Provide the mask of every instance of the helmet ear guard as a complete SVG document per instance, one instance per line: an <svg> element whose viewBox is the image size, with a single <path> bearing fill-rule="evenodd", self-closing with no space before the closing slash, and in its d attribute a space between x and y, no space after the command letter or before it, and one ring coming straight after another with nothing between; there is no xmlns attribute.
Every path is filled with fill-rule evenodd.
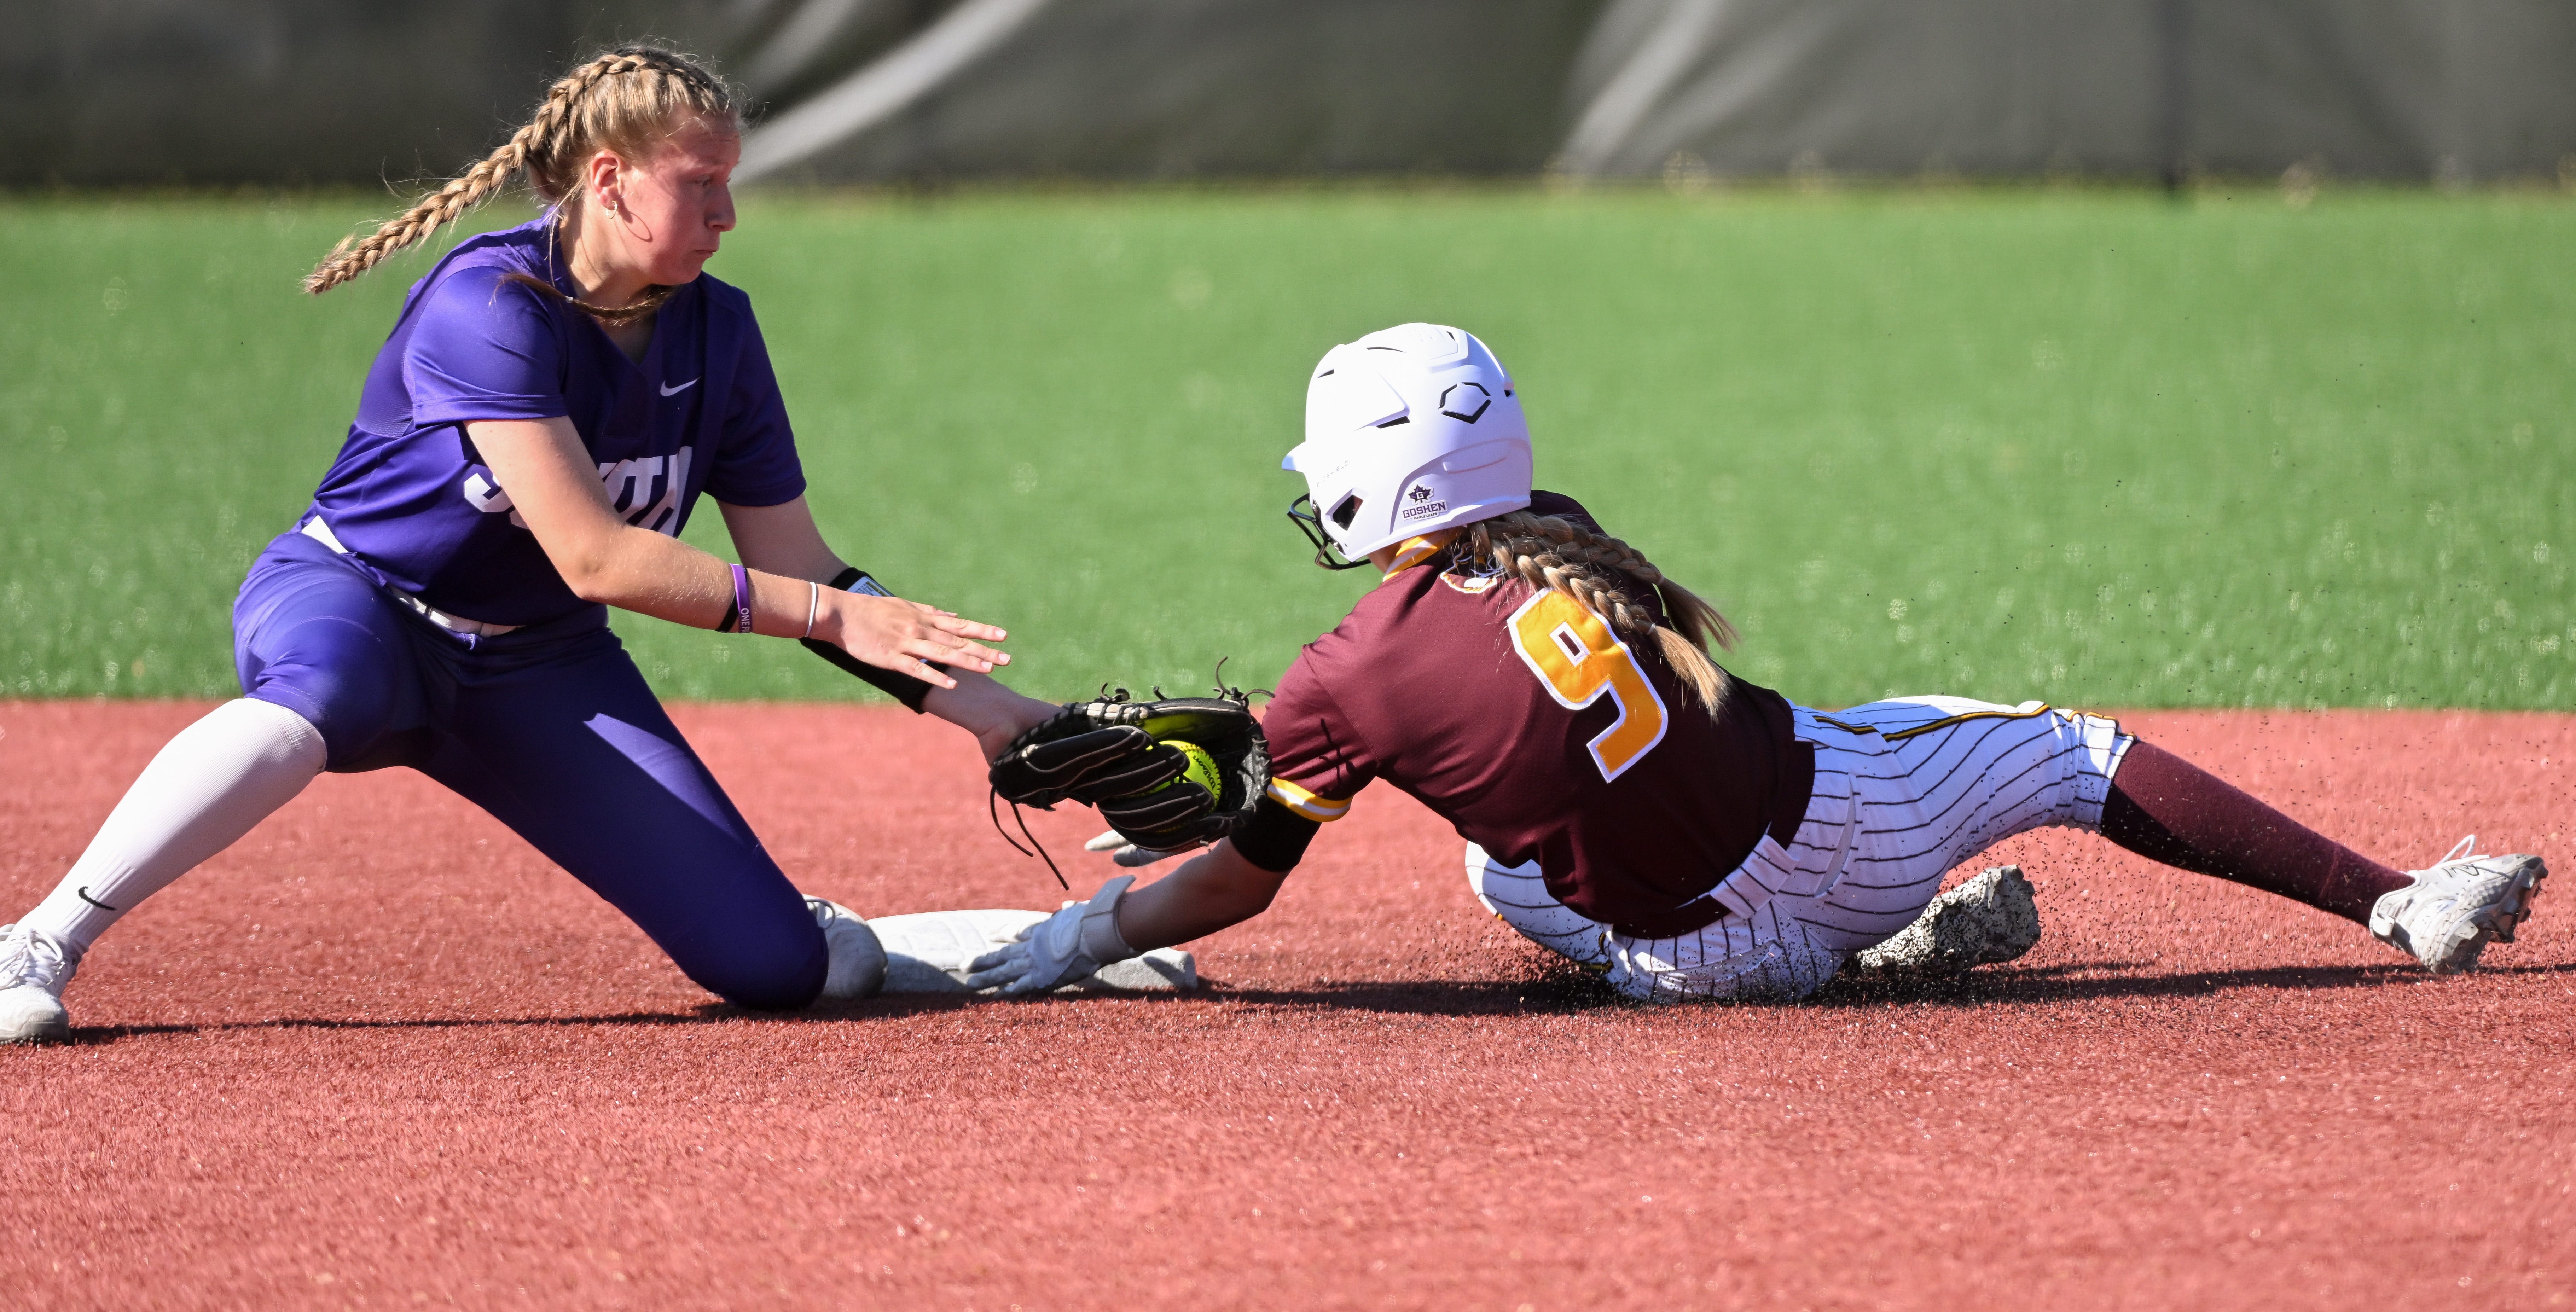
<svg viewBox="0 0 2576 1312"><path fill-rule="evenodd" d="M1328 351L1309 380L1304 441L1287 455L1282 468L1305 475L1308 493L1291 504L1289 516L1315 546L1319 565L1350 569L1380 548L1411 537L1527 507L1533 463L1526 423L1511 378L1480 340L1459 329L1415 322L1376 332Z"/></svg>

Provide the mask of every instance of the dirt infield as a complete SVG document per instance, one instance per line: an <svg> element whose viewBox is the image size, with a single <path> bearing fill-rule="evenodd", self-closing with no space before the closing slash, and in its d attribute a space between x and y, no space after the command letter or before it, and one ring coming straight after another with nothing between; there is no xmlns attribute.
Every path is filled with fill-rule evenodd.
<svg viewBox="0 0 2576 1312"><path fill-rule="evenodd" d="M1640 1010L1612 1003L1480 914L1456 869L1457 839L1400 796L1366 796L1261 921L1197 945L1208 993L1012 1003L889 1000L779 1020L713 1007L629 926L495 824L408 771L333 778L117 928L71 991L80 1043L0 1052L0 1286L40 1306L1109 1307L2553 1307L2576 1301L2576 920L2561 888L2481 975L2428 981L2345 923L2216 882L2158 871L2088 838L2035 835L2000 849L2038 882L2048 934L2031 958L1962 983L1780 1008ZM680 719L799 883L873 914L966 905L1054 905L1054 882L992 835L963 735L896 711L777 706L683 708ZM2575 874L2576 717L2250 713L2136 714L2130 726L2370 852L2422 865L2466 830ZM201 706L0 702L0 915L29 906L64 869L135 770ZM1068 813L1032 821L1079 877L1088 824Z"/></svg>

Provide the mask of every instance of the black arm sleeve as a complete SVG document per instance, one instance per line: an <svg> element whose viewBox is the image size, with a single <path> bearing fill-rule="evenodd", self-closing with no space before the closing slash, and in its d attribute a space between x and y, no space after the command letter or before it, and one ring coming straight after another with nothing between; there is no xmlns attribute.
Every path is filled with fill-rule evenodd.
<svg viewBox="0 0 2576 1312"><path fill-rule="evenodd" d="M859 660L837 646L806 637L800 640L805 648L839 668L887 693L917 714L922 713L924 700L933 685L909 675L871 665ZM882 596L891 595L862 570L849 566L827 585L837 590Z"/></svg>
<svg viewBox="0 0 2576 1312"><path fill-rule="evenodd" d="M1255 866L1275 874L1284 874L1295 869L1322 824L1299 815L1272 797L1263 796L1251 820L1229 838L1237 853Z"/></svg>

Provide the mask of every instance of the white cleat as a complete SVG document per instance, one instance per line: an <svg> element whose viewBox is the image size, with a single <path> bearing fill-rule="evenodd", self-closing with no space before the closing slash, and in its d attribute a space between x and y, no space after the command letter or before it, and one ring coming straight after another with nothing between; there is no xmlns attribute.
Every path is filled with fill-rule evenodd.
<svg viewBox="0 0 2576 1312"><path fill-rule="evenodd" d="M830 961L821 997L834 1000L856 1000L875 996L884 986L887 970L887 956L875 932L854 911L826 899L809 896L804 900L826 938Z"/></svg>
<svg viewBox="0 0 2576 1312"><path fill-rule="evenodd" d="M1936 897L1916 921L1890 938L1853 956L1850 963L1855 973L1936 977L1958 974L1978 965L2011 961L2027 953L2042 937L2034 889L2017 866L1990 867L1960 886Z"/></svg>
<svg viewBox="0 0 2576 1312"><path fill-rule="evenodd" d="M0 1045L68 1040L70 1031L68 1014L59 997L76 972L80 953L46 934L12 925L0 926Z"/></svg>
<svg viewBox="0 0 2576 1312"><path fill-rule="evenodd" d="M2527 854L2477 855L2474 835L2469 835L2431 869L2409 872L2414 883L2383 895L2374 906L2368 924L2374 937L2416 956L2434 974L2448 974L2471 968L2488 942L2513 942L2517 926L2529 916L2532 902L2547 871L2541 857Z"/></svg>

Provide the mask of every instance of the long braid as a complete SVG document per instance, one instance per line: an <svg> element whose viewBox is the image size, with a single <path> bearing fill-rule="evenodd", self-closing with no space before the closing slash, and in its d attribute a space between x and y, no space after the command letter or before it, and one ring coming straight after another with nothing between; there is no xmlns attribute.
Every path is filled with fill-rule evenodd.
<svg viewBox="0 0 2576 1312"><path fill-rule="evenodd" d="M1706 653L1710 640L1730 650L1738 637L1730 623L1711 604L1672 580L1622 539L1592 532L1568 519L1519 511L1474 524L1467 539L1474 558L1509 571L1536 587L1562 591L1602 617L1618 633L1634 642L1649 641L1698 697L1713 718L1719 714L1728 678ZM1653 590L1662 601L1668 624L1659 624L1630 591L1637 586Z"/></svg>
<svg viewBox="0 0 2576 1312"><path fill-rule="evenodd" d="M428 238L501 190L523 168L543 199L559 202L577 194L580 164L595 150L605 148L638 156L651 146L646 133L666 126L680 112L738 122L738 98L718 77L685 56L657 48L636 46L610 51L580 65L552 85L534 115L494 152L364 238L344 237L302 283L303 290L316 296L364 273L385 258ZM572 302L580 308L611 322L649 315L671 291L654 287L634 305L610 309ZM639 73L646 84L623 96L595 94L605 83ZM539 280L526 279L549 294L561 295Z"/></svg>
<svg viewBox="0 0 2576 1312"><path fill-rule="evenodd" d="M345 236L302 284L306 293L318 295L367 271L386 256L429 238L438 228L457 219L501 189L513 174L527 166L532 154L544 153L571 121L574 104L588 90L621 66L642 66L637 56L613 53L592 60L554 83L534 116L493 153L363 240Z"/></svg>

